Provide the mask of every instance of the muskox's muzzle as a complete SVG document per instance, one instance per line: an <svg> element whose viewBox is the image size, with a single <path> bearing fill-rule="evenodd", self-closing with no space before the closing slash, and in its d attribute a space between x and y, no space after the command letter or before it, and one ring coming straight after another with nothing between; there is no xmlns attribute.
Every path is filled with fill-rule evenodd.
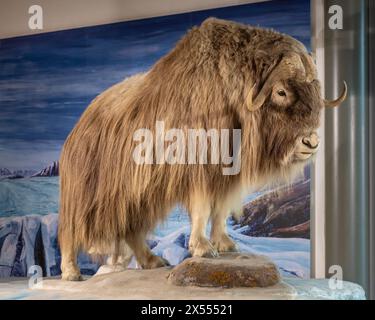
<svg viewBox="0 0 375 320"><path fill-rule="evenodd" d="M317 152L319 144L319 138L316 132L314 132L309 135L297 141L297 144L295 152L295 156L297 160L306 160L310 158L313 154Z"/></svg>
<svg viewBox="0 0 375 320"><path fill-rule="evenodd" d="M306 137L302 139L302 143L310 149L317 149L319 145L319 140L318 135L314 132L308 137Z"/></svg>

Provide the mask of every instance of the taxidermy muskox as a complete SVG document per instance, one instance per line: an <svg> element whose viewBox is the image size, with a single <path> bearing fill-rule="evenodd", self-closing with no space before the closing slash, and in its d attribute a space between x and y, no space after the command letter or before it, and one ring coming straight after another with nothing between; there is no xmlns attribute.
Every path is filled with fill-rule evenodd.
<svg viewBox="0 0 375 320"><path fill-rule="evenodd" d="M226 217L241 204L241 191L259 187L271 181L288 178L316 152L319 143L317 133L320 112L324 106L337 106L346 98L347 87L336 101L327 101L322 98L313 60L301 43L289 36L270 30L262 29L227 21L209 18L186 34L172 51L158 61L148 72L128 78L99 95L86 110L65 142L60 159L60 204L59 239L62 257L62 278L68 280L79 280L81 276L77 263L77 254L80 250L113 255L112 263L125 263L124 257L134 254L139 264L144 268L162 267L168 262L152 254L144 239L177 203L184 205L189 213L192 225L189 246L192 255L214 257L219 252L235 250L236 246L226 233ZM132 136L140 127L155 131L155 123L160 120L164 121L165 128L241 129L241 165L239 173L234 175L223 175L222 164L137 164L131 156L138 143ZM210 241L206 238L205 230L209 218L212 224Z"/></svg>

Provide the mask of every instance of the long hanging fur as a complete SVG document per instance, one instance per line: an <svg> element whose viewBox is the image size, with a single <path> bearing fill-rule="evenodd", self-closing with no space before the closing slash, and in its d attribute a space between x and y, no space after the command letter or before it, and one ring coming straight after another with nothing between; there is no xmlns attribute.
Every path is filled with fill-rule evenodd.
<svg viewBox="0 0 375 320"><path fill-rule="evenodd" d="M85 111L65 142L60 159L60 205L59 238L60 244L74 243L75 247L86 251L95 246L110 246L121 241L130 233L151 231L167 214L176 203L181 203L189 209L192 194L198 189L215 201L240 185L247 186L261 185L275 177L289 177L292 166L283 160L292 152L296 138L311 128L318 127L318 111L302 118L292 113L288 114L273 107L264 106L258 112L250 113L245 104L247 93L255 85L255 93L260 90L268 75L286 51L293 51L306 55L306 50L298 41L274 31L261 29L215 19L208 19L199 27L195 27L184 36L172 51L158 61L148 72L135 75L110 88L98 96ZM133 133L139 128L147 128L154 131L157 120L165 121L165 131L171 128L242 129L242 147L241 170L238 175L228 176L222 175L222 165L137 165L132 158L132 153L137 144L133 139ZM311 101L321 101L318 85L306 93Z"/></svg>

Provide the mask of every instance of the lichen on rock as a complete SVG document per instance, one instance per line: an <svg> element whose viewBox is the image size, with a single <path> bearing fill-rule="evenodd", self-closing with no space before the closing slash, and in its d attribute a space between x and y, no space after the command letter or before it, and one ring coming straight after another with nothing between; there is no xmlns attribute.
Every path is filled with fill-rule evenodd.
<svg viewBox="0 0 375 320"><path fill-rule="evenodd" d="M280 275L277 266L271 260L264 256L251 254L230 253L226 253L215 259L199 257L195 257L187 259L173 269L168 276L168 282L175 285L184 286L219 287L227 288L238 287L267 287L277 284L280 280Z"/></svg>

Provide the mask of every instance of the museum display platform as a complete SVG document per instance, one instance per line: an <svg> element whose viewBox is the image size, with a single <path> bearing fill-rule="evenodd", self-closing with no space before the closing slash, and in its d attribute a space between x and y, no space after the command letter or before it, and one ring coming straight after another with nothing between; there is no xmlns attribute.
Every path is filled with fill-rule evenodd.
<svg viewBox="0 0 375 320"><path fill-rule="evenodd" d="M15 278L1 279L0 284L0 299L25 299L29 300L42 299L156 299L165 300L169 299L208 300L307 300L361 300L366 299L364 291L359 285L349 282L343 282L342 287L334 290L329 288L329 280L325 279L318 280L314 279L282 278L280 283L266 288L228 288L187 286L183 287L174 285L168 282L167 278L170 272L170 267L148 270L128 270L90 277L85 277L85 281L77 282L62 281L59 277L51 278L45 278L42 283L42 288L29 288L29 279L24 278L20 279Z"/></svg>

